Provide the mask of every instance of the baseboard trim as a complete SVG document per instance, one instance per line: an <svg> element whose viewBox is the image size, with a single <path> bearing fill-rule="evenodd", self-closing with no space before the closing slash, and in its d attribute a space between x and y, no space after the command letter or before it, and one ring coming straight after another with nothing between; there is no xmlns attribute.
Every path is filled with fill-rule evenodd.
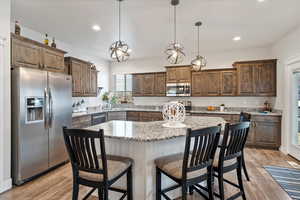
<svg viewBox="0 0 300 200"><path fill-rule="evenodd" d="M279 150L286 155L288 154L288 151L286 147L280 146Z"/></svg>
<svg viewBox="0 0 300 200"><path fill-rule="evenodd" d="M0 184L0 193L2 193L12 188L12 179L10 178L5 180L1 183Z"/></svg>

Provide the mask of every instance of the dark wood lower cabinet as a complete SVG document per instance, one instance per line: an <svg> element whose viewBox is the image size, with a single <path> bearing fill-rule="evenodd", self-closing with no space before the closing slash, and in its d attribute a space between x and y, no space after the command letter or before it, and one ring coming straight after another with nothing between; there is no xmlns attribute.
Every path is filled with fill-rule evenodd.
<svg viewBox="0 0 300 200"><path fill-rule="evenodd" d="M254 115L253 117L252 115L251 125L246 145L250 147L264 148L279 149L279 148L281 144L281 116L272 116ZM221 117L229 123L235 123L239 121L239 115L223 114L193 114L191 115L198 116L217 117Z"/></svg>
<svg viewBox="0 0 300 200"><path fill-rule="evenodd" d="M139 121L140 119L140 112L130 111L131 112L127 112L127 120L130 121Z"/></svg>
<svg viewBox="0 0 300 200"><path fill-rule="evenodd" d="M144 122L157 121L162 121L163 119L162 113L160 112L139 111L122 111L120 112L108 112L107 115L107 121L117 120L136 121ZM86 115L82 116L72 117L72 128L85 128L91 126L92 126L92 116L90 115Z"/></svg>
<svg viewBox="0 0 300 200"><path fill-rule="evenodd" d="M163 120L162 113L160 112L154 112L138 111L129 111L131 112L127 112L127 121L139 121L144 122L155 121L159 121Z"/></svg>
<svg viewBox="0 0 300 200"><path fill-rule="evenodd" d="M90 122L92 122L91 115L86 115L82 116L74 117L72 119L72 128L85 128L91 126L92 123Z"/></svg>

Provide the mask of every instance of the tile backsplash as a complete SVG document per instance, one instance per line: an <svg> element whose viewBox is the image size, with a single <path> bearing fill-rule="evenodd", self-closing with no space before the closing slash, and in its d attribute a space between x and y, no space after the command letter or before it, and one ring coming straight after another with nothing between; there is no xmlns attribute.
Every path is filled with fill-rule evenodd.
<svg viewBox="0 0 300 200"><path fill-rule="evenodd" d="M267 101L274 107L276 98L274 97L177 97L179 98L173 97L134 97L133 100L134 105L141 106L160 106L167 102L171 101L182 100L188 100L192 101L192 106L199 107L216 106L220 106L221 104L225 104L225 107L229 107L250 108L260 108L264 106L264 102ZM96 97L73 97L73 104L83 99L86 107L93 107L101 105L103 103L100 96Z"/></svg>
<svg viewBox="0 0 300 200"><path fill-rule="evenodd" d="M192 105L195 106L205 107L208 106L219 106L224 103L226 107L245 107L243 108L252 107L250 108L257 107L262 107L264 106L264 102L267 101L273 106L274 106L276 98L274 97L184 97L180 98L180 97L176 98L172 97L135 97L134 100L134 104L137 105L154 105L158 106L170 101L183 100L188 100L192 101Z"/></svg>

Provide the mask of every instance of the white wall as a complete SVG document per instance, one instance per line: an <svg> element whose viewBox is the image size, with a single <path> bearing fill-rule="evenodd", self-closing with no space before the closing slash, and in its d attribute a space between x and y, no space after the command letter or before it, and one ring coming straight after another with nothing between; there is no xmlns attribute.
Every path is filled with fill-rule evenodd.
<svg viewBox="0 0 300 200"><path fill-rule="evenodd" d="M291 73L289 68L287 66L287 62L292 58L300 55L300 26L289 33L284 37L272 46L272 52L278 59L277 83L277 87L278 97L276 102L276 106L281 109L283 109L282 128L282 145L281 150L286 153L288 153L288 139L292 133L291 121L292 121L290 114L291 112L290 107L291 101L290 103L291 94L289 92L291 85L291 79L289 75Z"/></svg>
<svg viewBox="0 0 300 200"><path fill-rule="evenodd" d="M270 48L253 48L251 49L245 49L222 52L210 53L203 53L207 58L208 63L207 65L207 69L218 68L231 68L234 61L248 60L263 59L275 58L271 53ZM276 104L276 98L252 97L194 97L192 98L185 98L192 100L193 105L198 106L204 106L213 105L217 106L223 103L227 106L234 107L262 107L265 100L269 100L273 105ZM125 63L111 63L111 74L137 73L142 72L150 72L165 71L164 65L165 66L169 65L166 60L164 56L160 58L151 58L131 60ZM171 98L163 97L158 98L156 97L139 97L134 99L134 103L140 105L160 105L169 100ZM186 58L184 64L188 64L192 58L190 56ZM110 84L113 88L113 82L111 78Z"/></svg>
<svg viewBox="0 0 300 200"><path fill-rule="evenodd" d="M0 193L10 188L11 188L11 149L10 151L11 143L11 137L10 104L10 12L11 0L1 0L0 3Z"/></svg>
<svg viewBox="0 0 300 200"><path fill-rule="evenodd" d="M100 58L98 55L91 51L77 48L58 39L56 39L57 48L61 49L67 52L66 56L70 56L78 58L84 60L89 61L95 64L99 72L98 75L98 86L103 88L102 92L110 90L109 89L109 75L110 73L109 62L105 60ZM45 36L43 34L26 27L22 27L22 30L21 35L40 42L43 42ZM84 99L86 103L87 106L96 106L100 104L101 102L101 98L99 97L79 97L77 98L73 98L73 101L78 101L82 99ZM11 31L14 32L14 24L11 24ZM52 36L49 36L50 43L51 45L52 40Z"/></svg>

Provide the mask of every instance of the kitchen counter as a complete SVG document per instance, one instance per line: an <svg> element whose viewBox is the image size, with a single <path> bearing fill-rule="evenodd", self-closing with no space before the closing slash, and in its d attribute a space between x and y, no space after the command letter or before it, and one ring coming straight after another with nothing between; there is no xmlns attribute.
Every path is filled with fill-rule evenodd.
<svg viewBox="0 0 300 200"><path fill-rule="evenodd" d="M91 130L96 130L103 129L106 137L117 138L121 139L138 141L143 142L150 142L174 138L174 137L185 136L187 128L198 129L213 126L220 124L224 126L226 122L223 118L219 117L205 117L191 116L187 116L184 123L188 127L184 128L166 128L161 125L165 123L164 121L144 122L122 121L111 121L100 124L86 128L86 129Z"/></svg>
<svg viewBox="0 0 300 200"><path fill-rule="evenodd" d="M161 112L161 110L157 108L152 109L150 108L113 108L109 110L92 109L94 110L83 112L74 113L73 112L72 117L77 117L81 116L90 115L98 113L117 112L138 111L143 112ZM190 113L199 114L218 114L239 115L240 113L240 111L225 111L223 112L219 111L215 111L199 110L195 109L190 111L192 112ZM246 113L250 113L252 115L272 116L280 116L283 115L279 112L267 112L269 113L255 112L252 111Z"/></svg>

